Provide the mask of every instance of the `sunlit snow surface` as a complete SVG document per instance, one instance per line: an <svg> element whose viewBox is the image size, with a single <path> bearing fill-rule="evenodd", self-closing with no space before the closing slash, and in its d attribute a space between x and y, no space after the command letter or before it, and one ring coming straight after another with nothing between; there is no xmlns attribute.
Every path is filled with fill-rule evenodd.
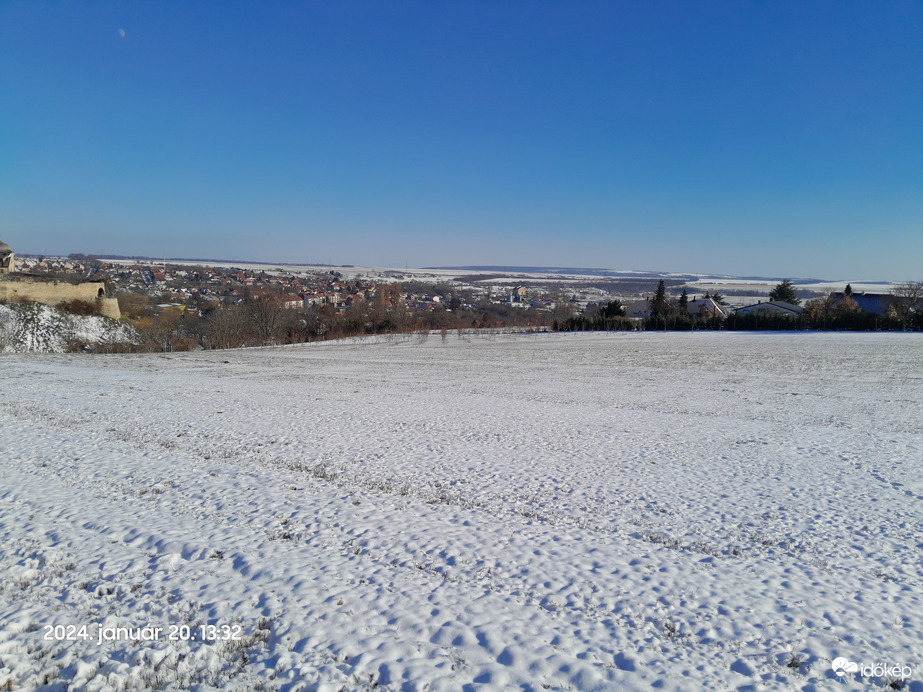
<svg viewBox="0 0 923 692"><path fill-rule="evenodd" d="M440 335L162 356L11 355L0 358L0 685L16 689L373 689L399 690L790 689L882 689L891 679L833 672L832 659L912 668L908 689L923 690L923 337L901 334L616 333L472 336ZM240 641L165 641L169 626L239 625ZM159 642L97 642L99 627L163 627ZM55 641L47 625L89 625L87 641Z"/></svg>

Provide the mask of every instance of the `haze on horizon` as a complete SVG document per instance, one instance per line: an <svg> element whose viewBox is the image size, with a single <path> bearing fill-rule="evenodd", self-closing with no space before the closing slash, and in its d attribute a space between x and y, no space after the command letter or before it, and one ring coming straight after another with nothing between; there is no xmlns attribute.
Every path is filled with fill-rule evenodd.
<svg viewBox="0 0 923 692"><path fill-rule="evenodd" d="M510 265L600 267L741 275L919 280L923 242L923 3L907 3L427 2L376 3L348 1L333 3L5 2L0 7L0 237L20 253L90 253L389 266Z"/></svg>

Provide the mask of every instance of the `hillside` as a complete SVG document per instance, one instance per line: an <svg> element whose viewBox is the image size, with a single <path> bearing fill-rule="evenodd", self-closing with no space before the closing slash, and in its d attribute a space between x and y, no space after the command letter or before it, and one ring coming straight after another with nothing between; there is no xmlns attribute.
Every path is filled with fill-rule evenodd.
<svg viewBox="0 0 923 692"><path fill-rule="evenodd" d="M129 325L107 317L74 315L54 307L34 302L0 304L0 353L61 353L83 347L95 347L135 343L138 338L134 329Z"/></svg>

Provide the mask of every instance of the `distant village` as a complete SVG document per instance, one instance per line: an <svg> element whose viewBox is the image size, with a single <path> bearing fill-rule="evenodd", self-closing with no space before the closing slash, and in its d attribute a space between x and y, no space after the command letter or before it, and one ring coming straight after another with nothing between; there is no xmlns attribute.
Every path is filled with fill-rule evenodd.
<svg viewBox="0 0 923 692"><path fill-rule="evenodd" d="M149 297L151 306L194 312L210 304L237 303L256 296L273 296L292 309L305 309L315 306L330 306L343 310L360 301L373 301L379 288L389 289L389 300L400 300L403 308L417 310L458 309L471 310L484 303L527 310L551 311L561 299L578 304L609 297L608 291L584 287L564 298L562 288L552 284L529 286L480 284L475 279L468 283L457 281L435 281L430 277L420 278L416 272L389 271L367 276L356 276L350 267L310 268L297 273L287 272L282 268L268 270L264 267L239 267L145 262L109 261L75 255L67 258L16 258L14 272L61 281L103 282L108 295L121 297L127 303L138 304L135 298L127 299L128 294Z"/></svg>
<svg viewBox="0 0 923 692"><path fill-rule="evenodd" d="M267 265L112 259L74 254L67 257L16 256L7 244L0 242L0 302L31 300L64 307L80 314L96 313L126 320L142 334L148 350L180 350L298 342L360 334L395 332L422 332L503 327L566 330L662 329L923 329L923 283L911 282L895 285L887 292L855 291L847 284L841 290L820 292L796 286L787 280L773 286L709 289L681 278L565 276L482 271L376 270L344 266L274 267Z"/></svg>

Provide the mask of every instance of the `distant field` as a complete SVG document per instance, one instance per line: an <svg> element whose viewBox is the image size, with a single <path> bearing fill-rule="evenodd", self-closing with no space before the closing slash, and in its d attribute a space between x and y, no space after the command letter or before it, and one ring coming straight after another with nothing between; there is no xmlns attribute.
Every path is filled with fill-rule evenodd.
<svg viewBox="0 0 923 692"><path fill-rule="evenodd" d="M907 689L923 690L923 427L923 338L915 334L632 333L460 336L453 333L268 349L129 356L3 356L0 360L0 689L97 690L183 689L346 690L878 689L906 677ZM858 665L838 677L831 664L840 656ZM155 641L124 641L147 625Z"/></svg>

